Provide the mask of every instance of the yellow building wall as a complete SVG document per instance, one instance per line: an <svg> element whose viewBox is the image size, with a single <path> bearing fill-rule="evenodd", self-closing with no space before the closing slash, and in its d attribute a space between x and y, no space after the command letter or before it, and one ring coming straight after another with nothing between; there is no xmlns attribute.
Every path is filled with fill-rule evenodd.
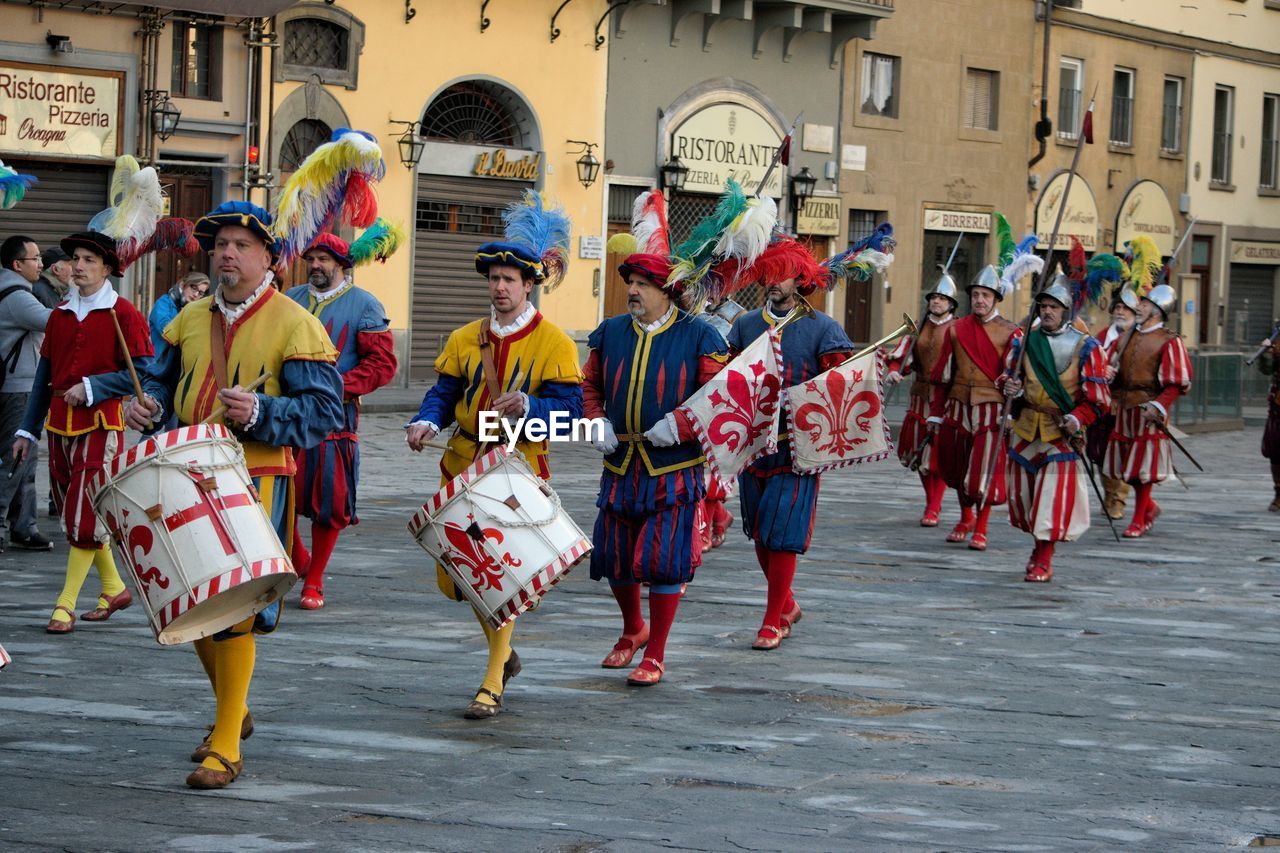
<svg viewBox="0 0 1280 853"><path fill-rule="evenodd" d="M1266 0L1211 0L1199 3L1177 2L1173 0L1083 0L1079 10L1089 14L1216 42L1271 51L1275 51L1280 44L1280 8L1268 7Z"/></svg>
<svg viewBox="0 0 1280 853"><path fill-rule="evenodd" d="M380 0L340 4L365 24L365 44L359 61L358 88L324 87L339 101L354 127L376 135L388 164L386 178L378 186L381 215L405 224L412 240L417 173L400 164L396 141L405 128L390 120L419 120L433 96L450 83L477 77L499 81L523 95L537 118L545 154L543 182L537 187L564 207L574 224L568 276L558 288L541 296L541 310L547 318L568 331L589 331L597 324L598 298L593 292L593 279L602 262L578 258L579 236L602 234L604 186L603 173L589 189L578 182L575 162L580 154L564 143L568 138L603 144L607 46L594 50L594 26L606 7L602 0L569 4L556 21L561 34L553 44L549 37L549 20L559 2L494 3L488 10L491 25L481 33L478 6L463 13L455 4L432 0L418 4L418 14L406 24L403 5ZM375 294L387 308L393 330L406 330L410 326L412 245L396 253L384 266L367 267L358 274L360 284ZM276 83L276 104L303 83ZM476 288L485 286L477 275Z"/></svg>

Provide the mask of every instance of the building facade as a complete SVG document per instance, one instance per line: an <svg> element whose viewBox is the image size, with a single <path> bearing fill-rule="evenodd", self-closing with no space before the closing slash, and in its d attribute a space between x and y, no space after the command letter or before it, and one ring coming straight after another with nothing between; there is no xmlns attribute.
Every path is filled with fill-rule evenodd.
<svg viewBox="0 0 1280 853"><path fill-rule="evenodd" d="M44 247L73 232L84 229L93 215L108 206L108 186L115 157L129 153L159 170L168 213L195 218L223 200L248 197L257 179L248 152L259 143L255 106L262 93L251 67L260 54L261 19L243 17L249 9L264 16L289 6L292 0L226 0L166 0L162 4L104 3L81 0L52 4L0 1L5 27L0 40L0 160L40 179L20 206L0 213L0 234L25 233ZM144 309L189 269L205 269L205 260L164 256L134 266L121 288Z"/></svg>
<svg viewBox="0 0 1280 853"><path fill-rule="evenodd" d="M1071 8L1054 10L1054 32L1093 33L1119 41L1121 52L1092 78L1112 99L1121 66L1134 66L1132 56L1157 55L1162 58L1145 77L1138 69L1140 99L1135 101L1135 147L1159 148L1159 157L1181 172L1182 195L1175 194L1172 174L1164 179L1180 232L1194 215L1191 241L1178 259L1177 283L1181 290L1180 331L1192 346L1250 347L1268 334L1280 312L1280 71L1280 4L1272 0L1236 0L1230 3L1171 4L1153 0L1127 0L1122 5L1100 0L1076 0Z"/></svg>
<svg viewBox="0 0 1280 853"><path fill-rule="evenodd" d="M711 211L727 177L736 178L750 194L758 189L779 201L780 223L809 241L815 255L826 258L843 238L847 212L839 190L838 161L842 143L839 122L841 71L846 44L853 38L871 39L894 13L893 0L758 4L724 1L708 3L632 3L611 13L605 155L608 172L608 232L628 231L632 203L638 194L655 186L667 189L673 242L686 238L694 223ZM609 260L597 309L599 318L627 310L616 257ZM764 180L782 139L798 117L789 166L777 168ZM794 199L795 178L815 189L803 208ZM760 305L760 293L747 292L740 299L749 305ZM684 169L682 186L675 186L677 167Z"/></svg>
<svg viewBox="0 0 1280 853"><path fill-rule="evenodd" d="M846 318L846 329L858 340L873 339L899 326L903 312L919 320L923 293L933 286L954 250L950 272L962 289L993 256L994 213L1006 215L1016 233L1025 233L1031 225L1025 214L1028 191L1025 152L1031 118L1029 103L1035 21L1030 4L1016 0L948 0L898 0L893 18L877 28L875 41L857 40L846 46L841 105L841 183L847 214L842 222L841 241L855 241L886 219L893 224L897 241L894 264L885 281L850 285L837 312ZM1006 317L1025 309L1025 293L1000 306ZM973 37L977 20L983 22L980 44Z"/></svg>
<svg viewBox="0 0 1280 853"><path fill-rule="evenodd" d="M596 324L598 283L602 260L603 182L597 177L589 187L580 182L577 163L590 143L598 160L604 137L606 49L595 42L595 27L608 5L602 0L565 5L551 2L507 3L441 14L420 5L367 0L298 3L275 19L279 47L268 73L273 84L270 141L274 183L278 188L300 161L336 127L355 127L378 136L388 163L387 176L378 187L381 216L405 224L412 242L385 263L358 270L356 280L384 302L396 335L402 382L431 382L435 358L451 330L488 313L488 288L472 266L477 245L501 237L501 210L528 189L537 189L564 207L575 225L567 280L549 293L535 288L535 297L547 318L582 337ZM419 161L404 163L399 141L407 130L424 142Z"/></svg>

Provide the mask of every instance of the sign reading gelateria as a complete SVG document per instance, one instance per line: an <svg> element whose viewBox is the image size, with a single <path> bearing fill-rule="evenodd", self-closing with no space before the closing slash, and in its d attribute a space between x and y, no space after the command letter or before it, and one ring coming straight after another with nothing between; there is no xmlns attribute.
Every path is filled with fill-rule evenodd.
<svg viewBox="0 0 1280 853"><path fill-rule="evenodd" d="M38 154L112 159L120 153L119 121L122 114L122 73L90 70L70 71L20 63L0 62L0 150Z"/></svg>
<svg viewBox="0 0 1280 853"><path fill-rule="evenodd" d="M796 230L799 234L830 237L839 235L842 216L842 205L839 197L815 197L808 198L798 212Z"/></svg>
<svg viewBox="0 0 1280 853"><path fill-rule="evenodd" d="M1280 265L1280 243L1232 240L1230 244L1230 263L1274 265Z"/></svg>
<svg viewBox="0 0 1280 853"><path fill-rule="evenodd" d="M1078 237L1086 251L1094 252L1098 247L1099 214L1093 194L1087 183L1080 175L1076 175L1070 186L1070 198L1066 200L1066 208L1062 220L1054 250L1070 250L1072 236ZM1067 183L1068 173L1064 170L1048 182L1037 203L1035 223L1039 249L1046 249L1054 228Z"/></svg>
<svg viewBox="0 0 1280 853"><path fill-rule="evenodd" d="M781 143L782 137L772 124L758 113L743 105L722 103L707 107L693 114L672 132L671 153L689 168L684 188L686 192L720 193L729 177L735 179L749 195L755 193ZM781 197L784 168L779 165L770 177L764 193L775 198Z"/></svg>
<svg viewBox="0 0 1280 853"><path fill-rule="evenodd" d="M1116 224L1115 252L1121 252L1126 242L1139 234L1151 237L1163 256L1171 256L1175 248L1175 223L1174 214L1163 188L1152 180L1142 180L1132 186L1120 204Z"/></svg>

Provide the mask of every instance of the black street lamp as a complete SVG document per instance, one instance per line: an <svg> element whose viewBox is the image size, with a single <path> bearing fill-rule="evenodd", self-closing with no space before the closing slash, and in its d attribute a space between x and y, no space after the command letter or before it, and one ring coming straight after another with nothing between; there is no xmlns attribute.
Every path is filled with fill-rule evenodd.
<svg viewBox="0 0 1280 853"><path fill-rule="evenodd" d="M405 131L398 140L399 157L402 164L411 170L415 170L421 158L425 148L425 142L417 132L418 128L418 122L410 122L391 119L391 123L403 124L407 126Z"/></svg>
<svg viewBox="0 0 1280 853"><path fill-rule="evenodd" d="M673 155L671 159L660 168L660 180L662 189L675 192L683 191L690 169L681 162L678 156Z"/></svg>
<svg viewBox="0 0 1280 853"><path fill-rule="evenodd" d="M147 94L150 105L150 119L153 132L158 136L161 141L165 141L175 133L182 113L171 101L167 91L150 90Z"/></svg>
<svg viewBox="0 0 1280 853"><path fill-rule="evenodd" d="M592 151L598 144L575 140L566 140L567 144L583 146L583 153L576 161L578 179L585 188L589 188L597 178L601 167L601 163Z"/></svg>
<svg viewBox="0 0 1280 853"><path fill-rule="evenodd" d="M801 168L800 172L792 177L791 182L792 197L795 198L797 211L801 210L807 200L813 196L818 181L817 177L810 173L809 168L806 166Z"/></svg>

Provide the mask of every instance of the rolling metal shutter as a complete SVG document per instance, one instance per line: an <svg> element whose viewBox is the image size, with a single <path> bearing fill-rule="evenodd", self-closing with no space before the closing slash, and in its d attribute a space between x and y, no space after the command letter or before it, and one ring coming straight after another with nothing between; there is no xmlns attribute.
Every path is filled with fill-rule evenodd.
<svg viewBox="0 0 1280 853"><path fill-rule="evenodd" d="M433 381L435 359L452 330L489 314L488 287L475 271L474 252L481 243L502 239L502 208L518 200L529 183L509 181L424 175L418 179L409 374L411 381Z"/></svg>
<svg viewBox="0 0 1280 853"><path fill-rule="evenodd" d="M108 206L107 195L110 165L95 166L14 160L5 163L20 173L35 175L40 181L30 188L22 202L10 210L0 211L0 239L16 234L24 234L35 240L42 251L72 233L85 231L91 218Z"/></svg>
<svg viewBox="0 0 1280 853"><path fill-rule="evenodd" d="M1232 264L1230 268L1229 323L1227 334L1229 342L1251 347L1268 336L1276 319L1274 309L1275 267L1262 265Z"/></svg>

